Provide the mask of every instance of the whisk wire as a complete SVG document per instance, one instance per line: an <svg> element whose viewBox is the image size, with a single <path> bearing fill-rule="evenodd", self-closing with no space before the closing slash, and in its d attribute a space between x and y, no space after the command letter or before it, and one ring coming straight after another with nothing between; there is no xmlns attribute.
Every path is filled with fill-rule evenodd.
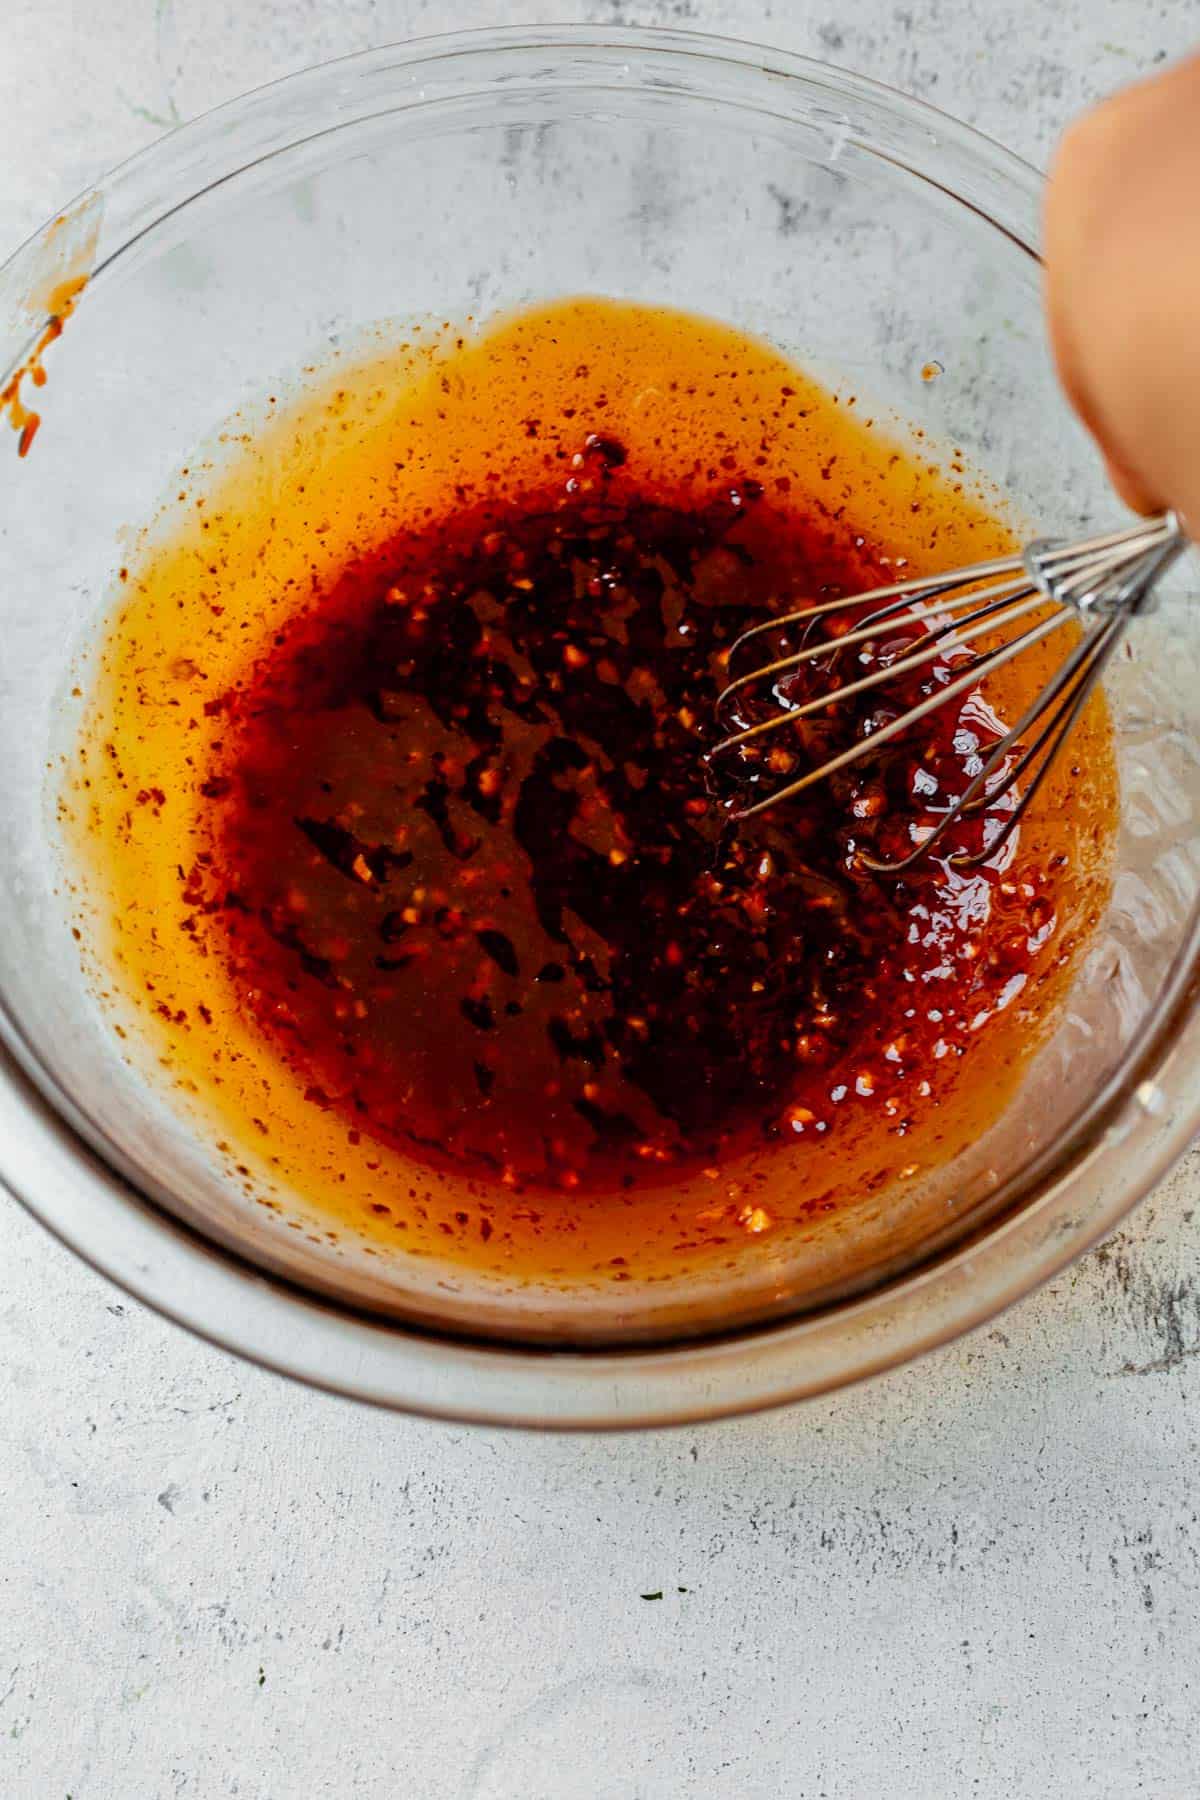
<svg viewBox="0 0 1200 1800"><path fill-rule="evenodd" d="M1104 667L1129 623L1125 617L1114 617L1099 629L1091 661L1072 692L1068 694L1035 743L1021 760L1014 779L1034 760L1048 740L1049 747L1032 780L1019 796L1015 805L1007 814L999 831L989 836L983 847L972 853L960 852L950 858L951 866L961 871L976 869L998 855L1015 831L1032 804L1066 742L1072 733L1102 674Z"/></svg>
<svg viewBox="0 0 1200 1800"><path fill-rule="evenodd" d="M855 629L832 639L824 639L748 672L728 684L718 697L716 704L718 715L724 712L732 696L749 686L760 684L769 677L791 672L807 663L865 643L877 636L879 625L894 617L909 616L919 623L980 599L976 593L969 593L936 606L911 607L906 600L900 600L873 613ZM1022 574L1008 585L1011 591L999 590L988 603L993 609L1006 601L1020 599L1036 591L1026 577ZM968 625L977 614L973 613L961 621L950 620L926 634L926 639L940 638L955 628L956 624ZM741 645L762 628L756 627L735 641L730 653L730 663ZM893 670L902 666L902 658L888 666ZM799 709L788 708L793 718ZM845 600L836 603L845 611ZM807 617L795 613L793 619ZM786 722L786 712L780 722Z"/></svg>
<svg viewBox="0 0 1200 1800"><path fill-rule="evenodd" d="M945 653L940 632L928 632L910 654L900 657L853 682L835 688L800 705L782 710L721 740L708 754L710 761L762 735L815 714L835 702L848 700L914 669L929 664ZM978 614L970 615L978 622L955 632L955 647L969 645L974 639L994 631L999 624L1010 624L1046 606L1043 595L1029 595L1025 587L1024 598L1016 597L980 609ZM1069 615L1061 611L1046 623L1052 629L1065 622ZM938 705L951 693L950 687L932 697ZM827 653L848 641L844 640L821 646ZM984 657L972 664L976 674L988 659ZM872 733L872 741L881 741L882 732ZM772 664L762 671L763 678L772 672ZM788 658L784 666L793 667L793 659ZM913 716L923 716L923 710Z"/></svg>
<svg viewBox="0 0 1200 1800"><path fill-rule="evenodd" d="M810 786L865 757L950 701L977 687L982 676L1002 666L1065 623L1065 615L1059 614L1032 627L1011 643L981 657L963 674L897 718L857 741L838 755L775 792L748 806L733 809L734 819L748 819L800 793ZM848 687L821 701L811 703L810 711L838 696L844 697L856 690ZM710 758L740 740L730 738L709 753ZM894 669L878 672L879 680L893 674ZM795 719L798 713L790 713L785 718Z"/></svg>
<svg viewBox="0 0 1200 1800"><path fill-rule="evenodd" d="M901 874L930 853L959 821L994 807L1017 783L1066 721L1061 737L1072 728L1126 622L1117 617L1091 628L1014 726L997 741L961 796L951 803L933 831L924 836L906 857L890 860L862 853L863 864L874 873ZM950 866L962 871L980 865L1000 851L1035 796L1060 745L1057 739L1053 750L1015 807L1010 809L999 832L989 836L984 849L972 855L959 851L948 858ZM1053 708L1051 716L1033 742L1014 755L1024 737ZM993 785L992 778L1004 764L1002 775Z"/></svg>
<svg viewBox="0 0 1200 1800"><path fill-rule="evenodd" d="M731 810L733 818L750 818L800 794L809 787L868 756L944 706L978 688L982 681L1071 621L1082 622L1084 633L1017 722L992 746L981 767L935 826L906 857L887 862L860 851L864 865L879 872L900 873L936 847L956 823L996 807L1032 769L1032 776L979 851L957 851L947 860L955 869L975 868L999 854L1028 810L1069 737L1132 617L1151 606L1155 585L1188 544L1181 523L1174 513L1078 542L1039 539L1018 555L997 558L931 578L909 578L863 595L826 600L753 625L732 645L727 665L731 673L746 646L765 634L802 628L838 612L853 611L852 629L804 644L800 649L733 677L717 699L717 719L723 719L732 700L752 687L767 686L778 710L723 737L707 754L709 765L764 736L902 677L1042 613L1015 637L972 657L968 666L900 714L798 777ZM879 640L880 628L895 618L923 628L917 643L854 681L838 684L835 665L841 654ZM829 658L830 687L797 706L780 688L786 675Z"/></svg>
<svg viewBox="0 0 1200 1800"><path fill-rule="evenodd" d="M1031 577L1019 556L995 556L991 562L976 563L969 569L959 569L944 576L910 576L904 581L893 581L889 587L877 587L859 598L842 594L836 599L821 599L813 604L749 626L729 647L730 665L744 646L767 632L776 632L839 612L867 601L884 599L893 603L873 613L873 619L882 619L893 612L904 612L911 594L919 594L923 607L938 596L981 581L992 581L1007 574L1029 581ZM965 594L956 605L964 605L972 596Z"/></svg>

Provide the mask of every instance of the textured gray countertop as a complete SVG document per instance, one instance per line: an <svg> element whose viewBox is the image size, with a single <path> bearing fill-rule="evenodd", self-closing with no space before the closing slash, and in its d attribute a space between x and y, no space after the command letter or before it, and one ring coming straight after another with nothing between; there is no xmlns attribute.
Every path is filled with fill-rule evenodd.
<svg viewBox="0 0 1200 1800"><path fill-rule="evenodd" d="M0 1205L0 1794L7 1800L154 1800L158 1796L444 1800L860 1800L864 1797L1186 1796L1200 1792L1200 1527L1194 1491L1200 1398L1200 1157L1194 1154L1106 1247L984 1331L870 1387L780 1414L691 1432L612 1439L545 1439L405 1422L297 1389L195 1342L103 1284L9 1203ZM1085 102L1200 39L1195 0L645 0L459 0L5 0L0 96L6 147L0 183L0 250L7 250L101 171L171 126L249 87L321 59L422 32L556 16L602 23L671 23L759 38L863 70L957 113L1035 160L1045 160L1062 121Z"/></svg>

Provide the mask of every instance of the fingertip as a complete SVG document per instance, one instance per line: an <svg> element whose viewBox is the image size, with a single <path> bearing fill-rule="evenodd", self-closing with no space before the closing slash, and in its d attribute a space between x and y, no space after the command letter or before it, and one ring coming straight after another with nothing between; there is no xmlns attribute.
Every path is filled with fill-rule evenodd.
<svg viewBox="0 0 1200 1800"><path fill-rule="evenodd" d="M1135 513L1145 516L1155 514L1165 510L1162 502L1133 470L1112 454L1106 454L1105 459L1107 473L1111 484L1122 501Z"/></svg>

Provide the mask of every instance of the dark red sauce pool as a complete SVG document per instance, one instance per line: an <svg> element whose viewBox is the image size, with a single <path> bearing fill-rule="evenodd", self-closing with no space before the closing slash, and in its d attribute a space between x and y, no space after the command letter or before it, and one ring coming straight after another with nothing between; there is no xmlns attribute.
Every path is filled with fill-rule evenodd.
<svg viewBox="0 0 1200 1800"><path fill-rule="evenodd" d="M1052 909L1027 874L1019 889L991 868L960 876L939 862L898 880L871 876L858 851L902 852L964 785L998 723L977 696L776 813L735 826L704 765L729 646L747 626L816 596L858 592L891 576L869 543L732 471L727 489L704 503L634 483L619 442L590 435L562 481L536 493L473 507L364 556L280 635L243 685L214 703L228 716L219 770L205 784L213 844L189 898L210 913L244 999L319 1107L336 1109L351 1127L436 1163L519 1186L603 1190L662 1181L664 1167L700 1168L763 1136L822 1138L862 1106L885 1107L900 1136L940 1060L963 1053L973 1020L1012 990ZM863 733L886 716L879 695L841 704L817 730L774 739L778 775ZM904 705L947 673L943 664L888 689L887 706Z"/></svg>

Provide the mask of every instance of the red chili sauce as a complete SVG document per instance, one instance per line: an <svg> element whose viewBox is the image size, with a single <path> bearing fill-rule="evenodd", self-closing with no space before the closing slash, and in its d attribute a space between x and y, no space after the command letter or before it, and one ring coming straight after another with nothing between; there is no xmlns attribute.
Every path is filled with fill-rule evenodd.
<svg viewBox="0 0 1200 1800"><path fill-rule="evenodd" d="M211 915L243 996L317 1106L336 1109L351 1126L423 1159L522 1187L609 1190L663 1180L663 1167L716 1164L757 1139L822 1138L858 1109L888 1105L900 1136L944 1059L962 1056L974 1021L1018 989L1053 909L1028 873L1016 888L993 867L959 876L940 858L897 879L871 875L859 852L904 853L963 787L1003 728L978 695L948 706L865 760L769 815L737 823L703 756L719 734L713 708L735 637L791 604L861 591L891 577L875 548L818 513L766 500L761 482L740 470L705 504L631 480L622 443L590 432L555 486L463 510L360 556L221 701L227 722L220 764L205 782L213 844L184 899ZM963 668L964 651L772 738L768 774L779 780L871 731ZM846 679L826 662L794 683Z"/></svg>

